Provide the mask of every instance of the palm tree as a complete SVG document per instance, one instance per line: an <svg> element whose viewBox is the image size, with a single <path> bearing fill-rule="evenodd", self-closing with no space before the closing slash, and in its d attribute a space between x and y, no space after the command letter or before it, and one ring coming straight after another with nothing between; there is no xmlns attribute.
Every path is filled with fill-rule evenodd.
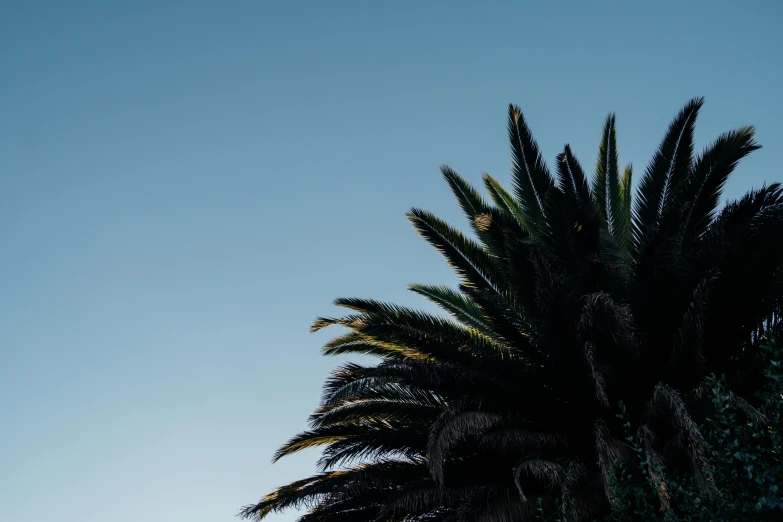
<svg viewBox="0 0 783 522"><path fill-rule="evenodd" d="M477 238L473 240L426 211L414 209L407 215L417 232L440 252L459 277L459 288L416 284L409 288L441 307L450 318L367 299L338 299L335 303L352 311L344 317L316 319L313 330L337 324L348 331L325 346L324 354L370 354L381 359L376 366L346 364L338 368L326 384L320 406L310 418L311 428L280 448L274 460L305 448L323 446L320 474L281 488L242 510L241 516L259 520L269 513L300 505L310 508L300 521L472 520L513 521L536 518L536 498L545 509L555 506L555 498L572 499L558 504L566 521L607 512L612 496L611 467L631 457L624 422L615 415L621 399L660 488L661 509L672 509L662 477L655 474L660 464L696 476L706 495L715 494L705 443L697 425L709 407L702 399L706 375L725 373L737 404L754 413L749 400L761 382L761 333L781 325L783 296L783 189L776 183L750 192L719 210L723 187L739 161L757 147L752 126L722 134L699 155L694 155L693 133L702 98L691 100L675 117L632 196L632 167L619 167L614 114L605 121L594 175L590 181L567 144L556 160L556 175L551 174L519 108L510 106L508 127L512 154L512 192L487 175L482 178L491 203L448 166L441 170Z"/></svg>

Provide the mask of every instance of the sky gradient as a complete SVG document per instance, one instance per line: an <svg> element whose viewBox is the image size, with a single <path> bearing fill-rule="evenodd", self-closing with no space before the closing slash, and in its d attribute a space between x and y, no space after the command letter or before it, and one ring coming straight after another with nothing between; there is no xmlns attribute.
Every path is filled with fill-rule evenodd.
<svg viewBox="0 0 783 522"><path fill-rule="evenodd" d="M330 301L339 296L368 297L425 307L424 300L405 290L408 283L454 283L447 266L409 227L403 215L412 206L423 207L459 226L465 225L437 169L446 163L478 185L485 170L508 185L509 157L505 131L507 103L520 104L549 162L569 142L586 169L593 165L604 117L615 110L621 163L634 162L638 179L674 114L692 96L706 96L696 135L698 149L729 128L754 123L762 149L744 161L726 188L729 197L782 176L775 158L783 143L783 111L780 100L783 5L779 2L565 2L534 6L532 2L472 2L78 1L0 2L0 437L0 521L35 522L47 517L63 522L230 522L239 509L275 487L314 472L315 452L269 464L274 449L305 426L326 375L342 360L319 356L320 345L338 331L307 332L314 317L337 313ZM295 520L293 512L269 518L274 522Z"/></svg>

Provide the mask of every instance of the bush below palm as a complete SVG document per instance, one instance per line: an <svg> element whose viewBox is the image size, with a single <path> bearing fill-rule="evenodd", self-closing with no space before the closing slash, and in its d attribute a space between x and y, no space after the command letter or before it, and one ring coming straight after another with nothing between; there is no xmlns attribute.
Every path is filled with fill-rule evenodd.
<svg viewBox="0 0 783 522"><path fill-rule="evenodd" d="M712 468L716 494L705 495L698 482L692 476L668 473L664 465L646 450L644 434L634 434L625 414L618 414L626 423L629 442L637 454L636 462L637 474L627 463L613 466L611 482L613 486L612 512L607 518L607 522L627 522L649 520L702 522L719 521L733 522L783 520L783 467L780 456L783 445L783 435L780 431L783 412L783 351L772 335L761 347L768 355L767 383L757 395L758 409L740 400L727 389L724 377L709 376L704 394L711 400L712 409L700 427L707 443L707 455ZM546 519L554 521L560 518L551 511Z"/></svg>

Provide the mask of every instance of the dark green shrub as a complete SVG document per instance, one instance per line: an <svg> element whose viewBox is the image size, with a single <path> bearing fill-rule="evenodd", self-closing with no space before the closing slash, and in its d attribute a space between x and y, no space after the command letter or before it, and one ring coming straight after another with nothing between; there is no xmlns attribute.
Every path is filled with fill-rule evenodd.
<svg viewBox="0 0 783 522"><path fill-rule="evenodd" d="M618 465L612 469L613 510L606 520L613 522L627 522L643 520L682 521L756 521L783 520L783 470L780 453L783 439L780 428L783 411L783 350L772 335L768 335L762 348L767 358L767 382L757 396L755 407L733 395L727 388L723 377L711 376L705 384L706 395L712 408L701 428L709 449L708 459L712 467L711 476L685 477L670 473L659 464L662 460L647 449L642 428L635 431L621 401L618 417L623 419L629 448L636 453L636 468ZM545 514L540 510L541 520L559 521L559 515Z"/></svg>

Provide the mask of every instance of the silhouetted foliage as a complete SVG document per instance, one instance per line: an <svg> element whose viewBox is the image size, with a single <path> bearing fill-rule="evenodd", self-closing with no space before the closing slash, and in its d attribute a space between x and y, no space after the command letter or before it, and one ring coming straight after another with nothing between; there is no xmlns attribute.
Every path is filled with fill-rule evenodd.
<svg viewBox="0 0 783 522"><path fill-rule="evenodd" d="M510 106L508 125L512 156L512 192L485 174L484 184L491 203L451 168L441 170L472 228L473 239L424 210L414 209L407 214L416 231L441 253L460 279L459 289L419 284L410 289L442 307L448 318L368 299L337 299L349 315L315 320L313 330L336 324L348 330L325 346L324 354L370 354L380 359L377 365L343 364L327 381L320 407L310 417L310 428L279 449L276 459L308 447L322 447L321 473L278 489L242 511L241 516L256 520L290 507L307 507L300 521L513 521L538 519L551 512L564 521L605 516L622 490L616 479L620 469L642 484L661 484L661 469L706 499L719 495L725 478L715 471L713 432L703 430L706 423L724 422L713 413L718 394L736 405L759 406L754 397L766 384L763 333L780 324L783 289L783 191L778 184L766 185L719 209L722 189L740 159L757 148L752 126L723 134L700 154L694 156L693 129L703 99L693 99L675 117L631 198L632 167L619 168L615 115L606 119L594 175L590 180L567 145L557 158L555 175L550 172L519 108ZM644 497L652 510L667 510L671 500L659 487L654 498ZM623 401L622 419L616 416L619 400ZM646 465L637 466L641 446Z"/></svg>

